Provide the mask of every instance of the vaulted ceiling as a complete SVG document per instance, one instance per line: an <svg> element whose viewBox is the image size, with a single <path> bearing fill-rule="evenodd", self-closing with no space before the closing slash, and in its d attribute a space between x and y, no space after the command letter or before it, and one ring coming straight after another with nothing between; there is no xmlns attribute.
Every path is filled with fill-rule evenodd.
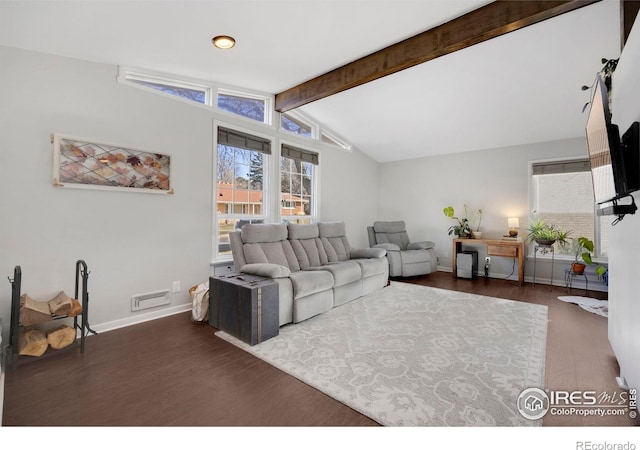
<svg viewBox="0 0 640 450"><path fill-rule="evenodd" d="M371 0L367 1L335 0L207 0L195 1L0 1L0 44L110 64L143 68L276 94L364 56L456 18L490 2L474 0ZM603 58L617 58L620 53L619 0L604 0L359 86L300 107L302 111L317 119L375 160L384 162L584 136L585 115L580 111L590 95L579 87L591 84ZM236 37L237 47L226 52L211 47L212 36L225 33Z"/></svg>

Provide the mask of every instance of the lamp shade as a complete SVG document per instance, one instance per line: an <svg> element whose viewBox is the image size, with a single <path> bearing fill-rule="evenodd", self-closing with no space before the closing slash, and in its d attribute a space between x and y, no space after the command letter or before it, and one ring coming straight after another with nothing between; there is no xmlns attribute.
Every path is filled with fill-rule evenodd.
<svg viewBox="0 0 640 450"><path fill-rule="evenodd" d="M508 218L508 227L511 228L519 228L519 218Z"/></svg>

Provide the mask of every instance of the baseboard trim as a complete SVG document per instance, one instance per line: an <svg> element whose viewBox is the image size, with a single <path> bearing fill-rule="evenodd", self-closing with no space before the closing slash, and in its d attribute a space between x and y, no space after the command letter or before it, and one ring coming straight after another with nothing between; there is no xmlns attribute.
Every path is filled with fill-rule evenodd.
<svg viewBox="0 0 640 450"><path fill-rule="evenodd" d="M190 311L192 306L189 302L184 304L178 305L172 307L160 309L157 311L149 312L142 314L137 314L132 316L117 320L100 324L91 324L91 329L98 333L110 331L126 327L169 316L185 312Z"/></svg>

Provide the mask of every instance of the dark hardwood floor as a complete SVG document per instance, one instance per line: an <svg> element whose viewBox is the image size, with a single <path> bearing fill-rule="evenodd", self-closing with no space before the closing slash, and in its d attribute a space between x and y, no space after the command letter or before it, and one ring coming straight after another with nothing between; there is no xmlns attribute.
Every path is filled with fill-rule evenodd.
<svg viewBox="0 0 640 450"><path fill-rule="evenodd" d="M375 422L249 354L214 336L215 329L206 324L191 322L189 312L89 337L84 355L76 350L26 364L6 373L3 425L11 426L376 426ZM558 300L557 296L566 294L563 288L527 284L521 288L516 282L493 279L462 280L453 278L450 273L440 272L404 281L430 286L547 305L550 310L547 346L546 386L551 389L620 392L615 380L619 369L607 338L607 319ZM591 426L634 425L628 417L559 417L546 415L544 425L587 425ZM591 292L592 296L602 298L603 294Z"/></svg>

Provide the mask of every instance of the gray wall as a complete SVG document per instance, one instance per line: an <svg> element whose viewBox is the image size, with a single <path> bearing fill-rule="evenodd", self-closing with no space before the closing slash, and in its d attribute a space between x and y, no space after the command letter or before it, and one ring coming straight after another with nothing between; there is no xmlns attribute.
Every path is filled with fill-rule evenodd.
<svg viewBox="0 0 640 450"><path fill-rule="evenodd" d="M479 209L483 210L481 229L484 238L499 238L508 231L507 217L520 217L520 236L526 237L526 228L530 216L529 205L529 165L530 161L567 157L586 156L586 142L582 137L566 140L424 158L416 160L382 164L380 170L379 203L379 215L381 220L404 219L407 223L408 231L412 240L430 240L435 242L441 270L451 270L451 238L446 231L455 222L443 215L442 209L447 206L453 206L456 214L462 212L466 203L470 212ZM514 259L492 257L490 277L506 277L512 273ZM535 278L539 281L549 282L551 277L551 261L538 259ZM563 270L568 263L560 264L557 258L554 273L554 283L564 284ZM533 260L527 259L525 266L525 276L529 278L533 276ZM482 262L486 252L484 246L476 246ZM511 278L517 279L517 269Z"/></svg>
<svg viewBox="0 0 640 450"><path fill-rule="evenodd" d="M0 47L0 261L0 274L11 276L15 265L21 265L23 273L23 290L37 300L47 300L61 290L73 295L76 259L84 259L89 266L90 322L98 331L122 326L189 308L188 288L207 280L210 272L212 220L212 165L213 121L217 113L116 82L117 67L4 47ZM52 147L49 136L54 132L171 154L175 195L53 188L52 183ZM323 148L321 152L321 219L346 221L353 246L366 246L366 225L375 219L378 197L374 194L377 164L357 151L327 150ZM171 288L175 280L181 281L181 292L174 294L172 306L133 313L129 310L131 295ZM8 328L10 304L10 285L0 290L0 314Z"/></svg>

